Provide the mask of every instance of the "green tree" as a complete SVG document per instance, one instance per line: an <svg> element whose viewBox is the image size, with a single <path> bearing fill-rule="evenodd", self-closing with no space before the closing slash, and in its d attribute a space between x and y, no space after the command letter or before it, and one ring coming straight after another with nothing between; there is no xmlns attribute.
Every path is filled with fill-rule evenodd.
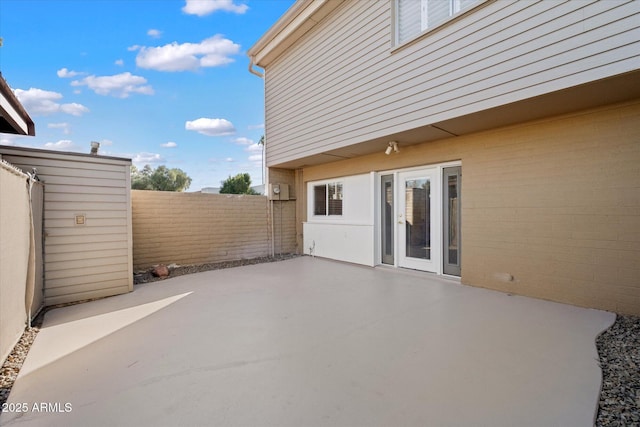
<svg viewBox="0 0 640 427"><path fill-rule="evenodd" d="M175 168L170 169L163 165L159 166L153 170L150 165L145 165L142 170L138 170L135 166L131 166L131 188L141 190L170 191L180 192L186 190L191 183L192 179L181 169Z"/></svg>
<svg viewBox="0 0 640 427"><path fill-rule="evenodd" d="M240 173L233 177L229 176L229 178L221 182L220 194L242 194L255 195L260 194L251 189L251 179L249 173Z"/></svg>
<svg viewBox="0 0 640 427"><path fill-rule="evenodd" d="M150 178L152 171L150 165L145 165L143 169L139 170L135 165L131 165L131 188L141 190L151 190L153 189L151 185Z"/></svg>

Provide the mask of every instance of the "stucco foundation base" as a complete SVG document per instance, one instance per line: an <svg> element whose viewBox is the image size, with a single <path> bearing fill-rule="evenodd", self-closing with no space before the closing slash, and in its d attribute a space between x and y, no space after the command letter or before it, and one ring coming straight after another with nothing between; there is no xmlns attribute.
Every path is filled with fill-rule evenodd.
<svg viewBox="0 0 640 427"><path fill-rule="evenodd" d="M286 261L196 274L138 286L133 293L49 312L10 396L9 404L26 403L27 413L3 413L0 418L2 425L245 425L312 426L398 425L593 426L601 379L595 342L596 335L614 322L613 314L469 287L425 274L374 269L306 257ZM47 404L44 412L34 412L33 404Z"/></svg>

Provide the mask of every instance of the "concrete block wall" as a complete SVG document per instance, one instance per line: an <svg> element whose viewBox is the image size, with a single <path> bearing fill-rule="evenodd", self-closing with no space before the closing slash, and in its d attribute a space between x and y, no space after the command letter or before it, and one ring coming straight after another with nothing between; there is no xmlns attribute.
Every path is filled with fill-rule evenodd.
<svg viewBox="0 0 640 427"><path fill-rule="evenodd" d="M273 227L274 253L278 254L283 253L298 253L299 245L297 239L296 216L296 207L297 193L295 175L295 171L275 168L269 168L268 173L268 182L274 184L288 184L290 201L273 201Z"/></svg>
<svg viewBox="0 0 640 427"><path fill-rule="evenodd" d="M202 194L204 193L180 193L132 190L133 256L134 270L140 270L160 263L167 264L192 265L240 259L247 259L270 255L271 248L269 214L269 203L266 196Z"/></svg>
<svg viewBox="0 0 640 427"><path fill-rule="evenodd" d="M477 149L463 157L462 200L463 282L485 287L622 313L640 315L640 104L636 103L583 113L480 135L471 145Z"/></svg>
<svg viewBox="0 0 640 427"><path fill-rule="evenodd" d="M295 201L273 201L274 241L274 254L297 253L296 232L296 208Z"/></svg>

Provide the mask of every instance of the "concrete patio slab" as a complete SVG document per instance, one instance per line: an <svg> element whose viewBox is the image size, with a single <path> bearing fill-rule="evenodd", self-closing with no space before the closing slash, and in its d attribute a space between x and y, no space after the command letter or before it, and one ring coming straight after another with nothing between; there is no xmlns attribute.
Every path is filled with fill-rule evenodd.
<svg viewBox="0 0 640 427"><path fill-rule="evenodd" d="M428 274L362 267L302 256L288 261L206 272L137 286L133 293L50 311L10 395L6 412L0 415L1 425L58 426L103 425L330 426L483 426L593 426L601 380L595 337L615 321L614 314L469 287Z"/></svg>

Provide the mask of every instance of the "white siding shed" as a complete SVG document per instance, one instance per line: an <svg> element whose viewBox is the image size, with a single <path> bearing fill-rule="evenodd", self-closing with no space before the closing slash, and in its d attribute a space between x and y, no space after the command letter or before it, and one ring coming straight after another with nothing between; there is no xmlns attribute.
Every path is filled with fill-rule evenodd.
<svg viewBox="0 0 640 427"><path fill-rule="evenodd" d="M130 186L130 159L14 147L0 146L0 157L27 172L35 168L40 179L45 185L44 198L44 305L51 305L120 294L133 291L132 232Z"/></svg>

